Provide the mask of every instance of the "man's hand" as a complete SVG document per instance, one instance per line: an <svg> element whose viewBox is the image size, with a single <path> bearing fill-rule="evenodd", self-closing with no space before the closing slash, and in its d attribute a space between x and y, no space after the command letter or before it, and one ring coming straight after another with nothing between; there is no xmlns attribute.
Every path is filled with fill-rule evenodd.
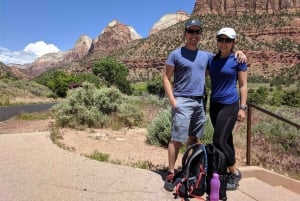
<svg viewBox="0 0 300 201"><path fill-rule="evenodd" d="M241 63L246 63L247 59L246 55L241 51L236 51L235 54L235 58L237 58L238 62Z"/></svg>

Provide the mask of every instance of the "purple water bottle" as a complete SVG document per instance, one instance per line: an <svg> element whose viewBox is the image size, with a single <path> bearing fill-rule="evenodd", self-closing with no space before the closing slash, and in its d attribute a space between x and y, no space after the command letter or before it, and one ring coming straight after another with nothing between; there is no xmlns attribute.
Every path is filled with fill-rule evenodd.
<svg viewBox="0 0 300 201"><path fill-rule="evenodd" d="M210 182L210 197L209 195L210 201L219 201L219 194L220 184L219 175L217 173L213 173L213 176Z"/></svg>

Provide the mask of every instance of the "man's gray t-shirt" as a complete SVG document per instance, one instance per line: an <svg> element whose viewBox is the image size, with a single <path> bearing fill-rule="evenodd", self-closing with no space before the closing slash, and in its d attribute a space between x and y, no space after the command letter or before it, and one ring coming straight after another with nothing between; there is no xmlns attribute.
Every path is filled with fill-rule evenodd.
<svg viewBox="0 0 300 201"><path fill-rule="evenodd" d="M200 96L204 95L205 75L207 64L209 60L214 54L210 52L199 50L189 50L185 47L181 47L176 49L172 51L167 59L166 64L174 67L174 81L173 92L174 96Z"/></svg>

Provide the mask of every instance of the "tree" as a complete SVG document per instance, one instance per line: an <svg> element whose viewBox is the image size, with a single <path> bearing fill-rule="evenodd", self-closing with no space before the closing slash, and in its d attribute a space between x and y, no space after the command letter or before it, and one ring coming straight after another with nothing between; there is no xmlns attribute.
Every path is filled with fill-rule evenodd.
<svg viewBox="0 0 300 201"><path fill-rule="evenodd" d="M93 74L94 74L104 81L108 87L112 86L116 86L122 92L127 94L131 94L132 90L129 82L127 79L129 72L128 68L114 59L112 58L105 58L95 62L93 69Z"/></svg>
<svg viewBox="0 0 300 201"><path fill-rule="evenodd" d="M48 81L47 86L56 94L60 97L66 97L69 86L68 87L69 83L76 81L73 75L70 75L62 71L58 70L59 71L55 71L54 76Z"/></svg>
<svg viewBox="0 0 300 201"><path fill-rule="evenodd" d="M162 82L162 77L160 76L155 76L154 78L150 80L147 84L147 89L150 94L154 94L160 96L158 97L163 97L164 95L164 88Z"/></svg>

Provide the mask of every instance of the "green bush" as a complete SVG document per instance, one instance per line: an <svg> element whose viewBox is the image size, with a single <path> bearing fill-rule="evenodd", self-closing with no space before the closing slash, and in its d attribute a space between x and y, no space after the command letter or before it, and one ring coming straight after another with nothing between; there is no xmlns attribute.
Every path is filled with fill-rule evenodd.
<svg viewBox="0 0 300 201"><path fill-rule="evenodd" d="M293 107L300 107L300 90L294 90L290 91L286 91L284 94L283 99L283 104Z"/></svg>
<svg viewBox="0 0 300 201"><path fill-rule="evenodd" d="M154 145L166 147L167 146L170 139L171 127L171 114L170 109L165 109L161 111L157 117L153 119L153 120L147 128L148 132L147 138L147 142Z"/></svg>
<svg viewBox="0 0 300 201"><path fill-rule="evenodd" d="M133 91L133 95L135 96L139 96L144 95L147 91L147 84L144 82L140 82L132 84Z"/></svg>
<svg viewBox="0 0 300 201"><path fill-rule="evenodd" d="M87 127L94 127L98 128L107 127L111 121L110 122L110 118L117 116L118 120L122 123L122 126L132 127L133 126L140 126L143 121L143 115L141 110L137 106L137 100L134 101L127 96L121 93L118 89L113 87L109 88L104 88L98 89L93 85L89 83L83 83L83 87L79 88L69 91L67 98L63 101L55 105L52 110L54 111L56 121L59 126L66 127L77 128L81 129Z"/></svg>
<svg viewBox="0 0 300 201"><path fill-rule="evenodd" d="M124 65L120 63L116 60L112 58L105 58L95 62L93 69L93 74L99 77L99 78L105 82L108 87L115 86L123 93L128 94L132 94L132 89L130 85L130 83L127 79L129 72L128 68Z"/></svg>
<svg viewBox="0 0 300 201"><path fill-rule="evenodd" d="M281 90L275 90L273 93L273 97L271 99L270 104L276 106L280 106L282 104L283 100L284 92Z"/></svg>
<svg viewBox="0 0 300 201"><path fill-rule="evenodd" d="M147 128L148 132L147 139L147 143L155 145L165 147L168 145L171 135L171 123L172 125L171 118L171 110L169 106L164 105L164 109L160 111L157 117L156 117L152 120ZM207 118L204 130L204 134L201 140L201 142L206 144L211 143L212 143L213 130L214 130L212 125L210 119L209 115L207 113L206 118Z"/></svg>
<svg viewBox="0 0 300 201"><path fill-rule="evenodd" d="M157 76L155 77L148 82L147 83L147 89L150 94L154 94L160 97L163 97L164 95L164 89L162 81L162 77L161 76Z"/></svg>
<svg viewBox="0 0 300 201"><path fill-rule="evenodd" d="M92 96L91 99L92 99L94 103L93 103L98 109L100 111L103 113L108 115L112 113L117 112L117 108L126 100L126 96L120 92L120 90L114 87L109 88L105 87L94 91Z"/></svg>
<svg viewBox="0 0 300 201"><path fill-rule="evenodd" d="M268 93L268 89L265 87L259 87L256 91L255 93L252 89L251 92L249 89L248 94L248 98L249 102L256 104L262 104L267 102Z"/></svg>
<svg viewBox="0 0 300 201"><path fill-rule="evenodd" d="M294 127L290 125L265 114L260 114L259 116L260 120L260 124L254 124L252 127L252 132L255 136L259 136L259 135L263 136L264 140L269 141L272 145L274 147L281 150L283 152L289 152L299 156L300 152L300 148L299 146L300 142L300 138L299 131ZM278 114L290 120L290 121L298 123L299 121L296 116L299 111L300 110L282 106L275 109L274 113Z"/></svg>
<svg viewBox="0 0 300 201"><path fill-rule="evenodd" d="M204 134L202 138L202 143L206 144L211 143L212 143L213 135L214 130L211 122L210 119L209 115L206 115L206 122L204 132Z"/></svg>
<svg viewBox="0 0 300 201"><path fill-rule="evenodd" d="M69 89L69 84L73 82L76 82L76 78L75 78L74 74L69 74L66 72L62 70L51 70L35 78L34 80L40 84L47 86L50 90L51 90L59 97L66 97L68 89Z"/></svg>
<svg viewBox="0 0 300 201"><path fill-rule="evenodd" d="M139 106L137 99L132 97L129 97L119 105L117 111L118 111L117 114L119 121L120 121L125 125L129 127L138 126L142 126L143 120L143 112Z"/></svg>

